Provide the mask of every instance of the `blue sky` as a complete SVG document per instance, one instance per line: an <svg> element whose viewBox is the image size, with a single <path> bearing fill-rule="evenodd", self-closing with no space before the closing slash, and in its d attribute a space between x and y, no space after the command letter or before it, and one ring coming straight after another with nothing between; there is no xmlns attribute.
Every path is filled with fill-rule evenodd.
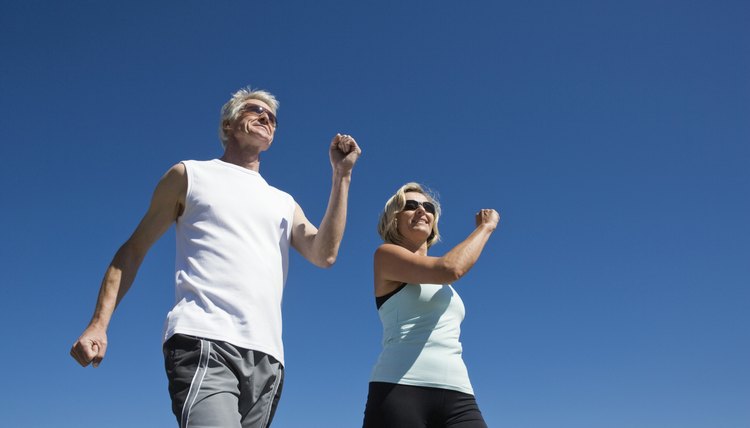
<svg viewBox="0 0 750 428"><path fill-rule="evenodd" d="M32 1L0 3L0 167L3 233L1 306L4 426L32 427L173 427L160 347L161 326L173 300L173 230L154 246L110 326L108 356L99 369L81 369L66 353L90 318L103 270L144 213L155 183L170 166L183 159L211 159L222 154L216 131L219 109L233 91L247 84L271 90L281 101L277 139L262 161L261 172L270 183L291 193L315 223L322 217L331 181L326 145L337 131L354 135L365 151L354 173L347 230L337 265L323 272L294 254L284 300L287 382L274 427L360 427L370 370L378 354L381 331L372 296L371 256L379 241L374 228L384 201L402 183L416 180L438 191L443 205L442 241L431 253L442 254L469 234L478 208L497 208L502 221L475 268L455 285L468 308L462 336L466 360L480 406L490 427L569 428L750 427L750 79L750 3L739 1L569 1L487 2L397 1L58 2Z"/></svg>

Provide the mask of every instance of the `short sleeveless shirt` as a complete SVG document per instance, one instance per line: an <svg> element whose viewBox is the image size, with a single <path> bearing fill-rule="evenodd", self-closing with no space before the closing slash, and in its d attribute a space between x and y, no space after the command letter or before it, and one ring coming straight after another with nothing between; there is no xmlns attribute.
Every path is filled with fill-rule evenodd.
<svg viewBox="0 0 750 428"><path fill-rule="evenodd" d="M176 225L175 305L168 315L165 323L164 340L177 333L192 335L227 342L239 347L264 352L283 362L281 303L287 271L291 231L296 204L291 196L269 185L259 173L239 166L215 159L208 161L184 161L188 180L185 208Z"/></svg>
<svg viewBox="0 0 750 428"><path fill-rule="evenodd" d="M461 323L465 314L463 302L451 285L421 284L408 284L382 304L378 310L383 327L383 349L373 370L370 381L439 388L454 390L473 395L473 391L462 356L462 346L459 340Z"/></svg>

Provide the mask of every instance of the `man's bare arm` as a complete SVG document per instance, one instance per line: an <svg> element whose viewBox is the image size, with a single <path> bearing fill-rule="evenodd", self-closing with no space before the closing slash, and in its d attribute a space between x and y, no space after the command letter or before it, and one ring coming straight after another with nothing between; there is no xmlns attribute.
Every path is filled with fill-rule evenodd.
<svg viewBox="0 0 750 428"><path fill-rule="evenodd" d="M187 185L184 164L176 164L162 177L155 190L148 210L130 238L120 247L106 271L101 285L93 316L87 327L72 347L70 353L73 358L84 367L91 363L96 368L105 356L107 345L107 331L113 312L132 284L139 268L149 249L168 229L180 214L184 203Z"/></svg>
<svg viewBox="0 0 750 428"><path fill-rule="evenodd" d="M333 169L332 186L327 208L319 229L315 227L306 217L301 207L297 205L294 218L294 224L292 230L292 245L304 257L312 263L320 267L328 267L334 264L336 259L345 228L347 212L348 196L353 166L361 154L361 150L352 136L337 134L332 140L329 149L330 160Z"/></svg>

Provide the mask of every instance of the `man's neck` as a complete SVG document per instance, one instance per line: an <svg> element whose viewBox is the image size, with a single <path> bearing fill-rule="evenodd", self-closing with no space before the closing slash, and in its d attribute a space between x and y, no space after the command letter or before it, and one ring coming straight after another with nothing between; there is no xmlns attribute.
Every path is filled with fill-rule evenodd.
<svg viewBox="0 0 750 428"><path fill-rule="evenodd" d="M251 150L239 151L230 149L228 146L220 160L245 168L258 172L260 167L260 152Z"/></svg>

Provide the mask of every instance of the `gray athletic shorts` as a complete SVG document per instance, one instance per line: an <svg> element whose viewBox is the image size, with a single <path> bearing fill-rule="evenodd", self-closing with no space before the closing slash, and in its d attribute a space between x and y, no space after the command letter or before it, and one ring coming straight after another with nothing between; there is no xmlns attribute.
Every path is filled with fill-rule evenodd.
<svg viewBox="0 0 750 428"><path fill-rule="evenodd" d="M282 365L273 357L261 352L236 347L228 343L177 334L165 342L163 349L173 411L181 428L269 428L281 395L284 374Z"/></svg>

